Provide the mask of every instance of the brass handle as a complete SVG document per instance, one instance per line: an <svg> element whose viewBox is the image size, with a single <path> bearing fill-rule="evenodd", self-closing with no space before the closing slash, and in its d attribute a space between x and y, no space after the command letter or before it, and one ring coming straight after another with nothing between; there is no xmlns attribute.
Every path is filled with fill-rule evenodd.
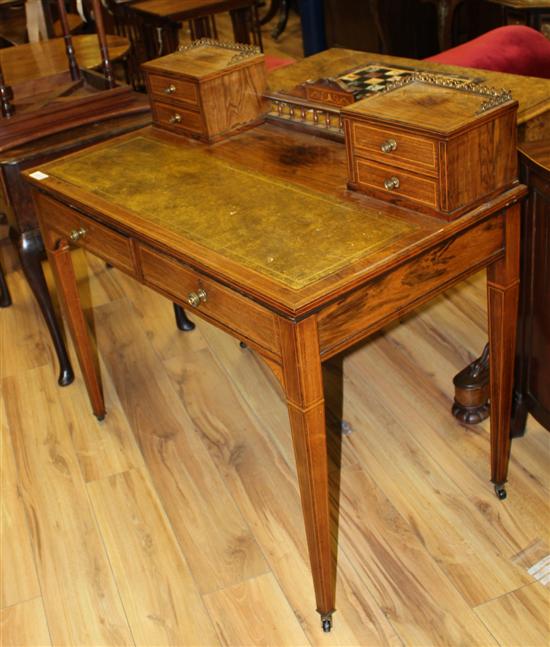
<svg viewBox="0 0 550 647"><path fill-rule="evenodd" d="M173 84L171 84L164 89L164 93L170 95L170 94L174 94L176 91L176 86Z"/></svg>
<svg viewBox="0 0 550 647"><path fill-rule="evenodd" d="M69 233L69 237L72 242L76 242L86 234L86 229L82 227L78 228L80 229L74 229Z"/></svg>
<svg viewBox="0 0 550 647"><path fill-rule="evenodd" d="M397 149L397 143L395 139L391 138L381 144L380 148L383 153L389 153Z"/></svg>
<svg viewBox="0 0 550 647"><path fill-rule="evenodd" d="M169 122L172 124L177 124L181 123L182 119L181 115L177 113L176 113L169 118Z"/></svg>
<svg viewBox="0 0 550 647"><path fill-rule="evenodd" d="M203 302L207 302L207 293L203 288L199 288L196 292L192 292L188 294L187 300L188 304L193 307L197 307Z"/></svg>
<svg viewBox="0 0 550 647"><path fill-rule="evenodd" d="M395 189L399 188L400 184L398 177L394 176L384 180L384 185L387 190L391 191Z"/></svg>

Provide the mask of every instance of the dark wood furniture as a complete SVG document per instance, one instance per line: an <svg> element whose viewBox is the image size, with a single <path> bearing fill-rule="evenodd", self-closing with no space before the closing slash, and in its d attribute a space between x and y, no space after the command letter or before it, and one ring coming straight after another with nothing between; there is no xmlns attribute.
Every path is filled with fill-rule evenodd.
<svg viewBox="0 0 550 647"><path fill-rule="evenodd" d="M353 345L482 267L487 267L494 416L491 423L491 478L500 497L504 497L510 446L509 427L519 266L519 202L526 190L520 184L449 223L345 191L345 148L339 143L265 124L210 146L152 128L125 136L26 173L33 185L41 228L95 415L102 420L106 410L95 359L82 311L70 255L71 245L83 247L229 333L257 352L282 383L287 400L317 605L325 631L330 629L335 603L335 576L332 549L322 363Z"/></svg>
<svg viewBox="0 0 550 647"><path fill-rule="evenodd" d="M68 67L65 45L62 37L48 40L0 49L0 64L3 71L6 84L13 85L45 77L52 76L65 71ZM83 69L92 69L99 68L102 64L102 56L98 46L98 40L96 34L74 35L72 41L79 66ZM124 56L128 51L129 43L126 38L114 35L107 35L107 44L111 60L115 60Z"/></svg>
<svg viewBox="0 0 550 647"><path fill-rule="evenodd" d="M529 196L522 209L520 306L518 318L518 342L516 351L514 412L511 429L512 438L524 433L527 413L531 413L546 428L550 430L550 297L550 139L539 142L524 143L520 147L520 172L522 180L529 188ZM489 400L490 362L489 351L487 346L480 357L454 376L455 398L452 415L469 424L476 424L489 416L490 410Z"/></svg>
<svg viewBox="0 0 550 647"><path fill-rule="evenodd" d="M231 17L235 42L255 45L262 49L262 43L257 4L258 0L146 0L129 4L128 11L134 15L137 27L144 37L145 60L150 60L175 51L179 45L179 30L182 22L190 21L192 38L216 38L215 25L212 20L215 14L229 12Z"/></svg>
<svg viewBox="0 0 550 647"><path fill-rule="evenodd" d="M527 413L531 413L544 427L550 431L550 140L522 145L520 149L520 164L523 182L529 186L529 194L524 206L522 217L521 281L515 373L514 408L512 427L513 437L524 433Z"/></svg>
<svg viewBox="0 0 550 647"><path fill-rule="evenodd" d="M423 2L428 2L435 5L437 16L437 32L439 51L443 51L452 47L453 22L455 11L459 5L464 0L420 0Z"/></svg>
<svg viewBox="0 0 550 647"><path fill-rule="evenodd" d="M517 18L525 24L534 28L540 31L544 20L550 20L550 0L487 0L487 1L500 6L502 11L502 19L504 24L508 24L511 22L517 22Z"/></svg>
<svg viewBox="0 0 550 647"><path fill-rule="evenodd" d="M74 128L15 147L0 154L0 192L3 196L2 208L6 213L10 227L10 234L17 247L24 274L39 305L50 332L60 367L58 384L66 385L72 382L74 375L44 277L42 266L44 249L28 184L22 180L22 172L32 166L40 164L110 138L142 127L150 123L150 114L146 97L137 94L135 98L136 106L141 112L124 116L111 118Z"/></svg>

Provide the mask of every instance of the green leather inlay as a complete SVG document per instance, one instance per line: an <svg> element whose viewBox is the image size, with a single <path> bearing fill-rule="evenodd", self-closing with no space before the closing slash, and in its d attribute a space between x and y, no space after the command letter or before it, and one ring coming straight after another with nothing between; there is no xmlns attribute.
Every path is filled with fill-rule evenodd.
<svg viewBox="0 0 550 647"><path fill-rule="evenodd" d="M46 173L99 196L167 230L196 242L293 289L299 289L326 276L411 232L416 225L385 217L375 209L359 209L350 204L222 161L197 148L172 145L142 136L137 137L47 165Z"/></svg>

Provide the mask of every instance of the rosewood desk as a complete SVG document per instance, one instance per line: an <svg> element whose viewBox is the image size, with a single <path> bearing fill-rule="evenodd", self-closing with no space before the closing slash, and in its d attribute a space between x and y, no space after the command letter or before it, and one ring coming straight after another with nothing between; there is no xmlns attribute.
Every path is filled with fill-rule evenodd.
<svg viewBox="0 0 550 647"><path fill-rule="evenodd" d="M194 309L194 313L243 341L265 361L283 385L288 408L317 606L325 630L329 632L335 607L335 577L331 546L326 434L322 363L481 268L487 267L489 323L492 367L491 478L500 497L504 497L510 446L509 432L519 265L519 202L526 190L519 184L450 223L346 191L345 147L335 142L265 124L209 147L148 128L25 172L32 184L40 225L95 416L102 420L106 411L96 361L82 311L70 255L71 245L81 246L178 303Z"/></svg>

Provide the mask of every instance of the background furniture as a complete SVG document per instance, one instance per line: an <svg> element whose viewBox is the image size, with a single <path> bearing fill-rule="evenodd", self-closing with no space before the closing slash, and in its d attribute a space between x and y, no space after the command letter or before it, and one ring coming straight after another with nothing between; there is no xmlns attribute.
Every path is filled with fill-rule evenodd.
<svg viewBox="0 0 550 647"><path fill-rule="evenodd" d="M520 150L520 158L522 181L529 185L529 195L522 212L522 240L520 304L518 322L518 341L516 351L515 378L515 406L511 432L515 436L524 434L527 413L531 413L544 427L550 431L550 140L523 144Z"/></svg>
<svg viewBox="0 0 550 647"><path fill-rule="evenodd" d="M229 12L231 17L235 42L255 45L262 49L261 33L257 5L257 0L145 0L128 5L128 11L134 14L137 28L143 35L147 60L171 53L176 50L179 44L178 33L182 22L190 21L191 35L194 40L203 37L213 38L217 36L214 19L215 14Z"/></svg>
<svg viewBox="0 0 550 647"><path fill-rule="evenodd" d="M512 22L516 22L518 18L525 24L538 30L541 30L543 21L550 19L550 0L486 0L501 7L502 16L504 24Z"/></svg>
<svg viewBox="0 0 550 647"><path fill-rule="evenodd" d="M63 340L62 334L47 287L41 263L45 254L28 183L24 182L21 174L23 170L121 134L143 127L151 121L147 98L138 95L135 99L135 106L141 110L137 113L101 120L33 141L0 153L0 188L4 198L4 206L10 227L10 234L17 248L25 276L36 298L49 329L60 367L58 380L60 385L66 385L72 382L74 375Z"/></svg>

